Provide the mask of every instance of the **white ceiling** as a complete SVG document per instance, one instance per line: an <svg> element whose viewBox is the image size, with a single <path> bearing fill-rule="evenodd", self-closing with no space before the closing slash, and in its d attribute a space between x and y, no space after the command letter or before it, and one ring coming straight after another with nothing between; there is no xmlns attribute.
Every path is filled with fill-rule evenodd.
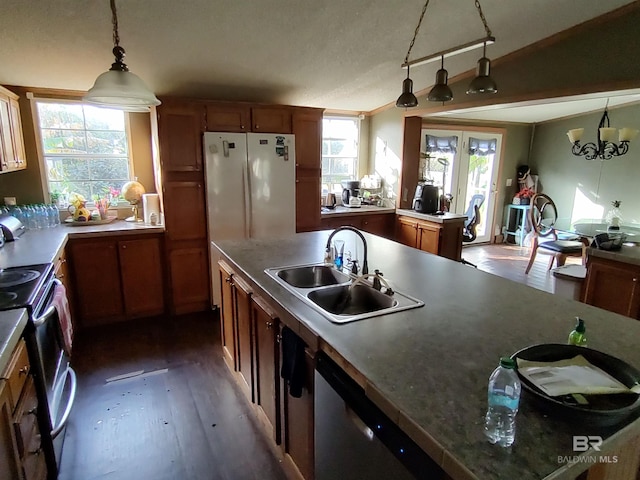
<svg viewBox="0 0 640 480"><path fill-rule="evenodd" d="M117 0L121 44L127 51L126 63L159 95L172 95L310 106L357 111L369 111L395 101L400 92L405 71L400 68L423 6L423 0L180 0ZM0 84L80 90L88 90L98 75L109 68L112 61L111 15L108 0L49 0L42 2L19 0L1 0L0 9ZM481 0L484 13L497 41L486 50L490 59L498 57L626 4L629 0L546 0L527 1ZM484 36L484 30L472 0L431 0L410 59L422 57ZM449 77L474 68L479 54L473 51L447 59ZM438 62L411 69L415 92L432 85Z"/></svg>
<svg viewBox="0 0 640 480"><path fill-rule="evenodd" d="M467 120L481 120L503 122L530 123L538 123L582 114L595 111L603 111L606 106L613 108L640 102L640 89L630 89L630 90L606 92L532 101L507 104L498 104L439 113L428 116L436 118L445 118Z"/></svg>

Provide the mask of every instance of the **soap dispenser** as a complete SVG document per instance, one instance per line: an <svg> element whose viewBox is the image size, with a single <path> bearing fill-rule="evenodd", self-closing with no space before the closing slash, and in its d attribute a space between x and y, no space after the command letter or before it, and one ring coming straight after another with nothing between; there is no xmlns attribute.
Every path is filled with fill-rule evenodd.
<svg viewBox="0 0 640 480"><path fill-rule="evenodd" d="M568 344L572 345L581 346L587 346L587 340L585 334L586 330L584 322L580 317L576 317L577 322L575 328L569 335L568 340Z"/></svg>

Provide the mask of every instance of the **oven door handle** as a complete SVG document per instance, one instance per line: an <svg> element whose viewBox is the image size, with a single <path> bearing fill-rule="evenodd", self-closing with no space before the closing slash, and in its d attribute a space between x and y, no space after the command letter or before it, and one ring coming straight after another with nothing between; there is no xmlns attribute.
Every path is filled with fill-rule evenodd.
<svg viewBox="0 0 640 480"><path fill-rule="evenodd" d="M75 372L72 367L68 367L67 374L70 380L70 392L68 402L65 409L61 419L57 426L52 429L51 434L52 439L54 439L60 434L64 427L69 417L71 410L73 406L76 394L77 388L77 377Z"/></svg>
<svg viewBox="0 0 640 480"><path fill-rule="evenodd" d="M50 316L54 313L56 309L55 304L51 303L42 315L36 318L34 318L33 323L35 327L40 326L45 323ZM56 278L52 280L54 290L57 286L62 284L61 281Z"/></svg>

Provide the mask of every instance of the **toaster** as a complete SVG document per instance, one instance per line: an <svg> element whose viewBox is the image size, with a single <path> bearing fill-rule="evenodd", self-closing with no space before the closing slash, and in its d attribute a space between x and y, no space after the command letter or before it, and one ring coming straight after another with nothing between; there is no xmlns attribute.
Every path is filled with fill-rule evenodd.
<svg viewBox="0 0 640 480"><path fill-rule="evenodd" d="M26 231L24 224L20 220L13 216L7 213L0 215L0 228L6 242L14 241Z"/></svg>

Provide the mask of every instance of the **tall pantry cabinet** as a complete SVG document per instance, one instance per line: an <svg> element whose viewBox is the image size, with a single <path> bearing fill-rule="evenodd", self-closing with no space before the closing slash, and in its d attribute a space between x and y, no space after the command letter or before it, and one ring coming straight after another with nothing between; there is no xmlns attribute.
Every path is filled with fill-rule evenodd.
<svg viewBox="0 0 640 480"><path fill-rule="evenodd" d="M209 253L202 141L204 132L255 132L296 134L296 228L297 232L315 230L320 227L320 187L321 171L322 109L298 107L170 98L164 100L157 110L159 153L166 232L165 245L169 271L171 296L170 309L175 314L206 310L211 304L210 293L210 276L218 272L209 272Z"/></svg>

